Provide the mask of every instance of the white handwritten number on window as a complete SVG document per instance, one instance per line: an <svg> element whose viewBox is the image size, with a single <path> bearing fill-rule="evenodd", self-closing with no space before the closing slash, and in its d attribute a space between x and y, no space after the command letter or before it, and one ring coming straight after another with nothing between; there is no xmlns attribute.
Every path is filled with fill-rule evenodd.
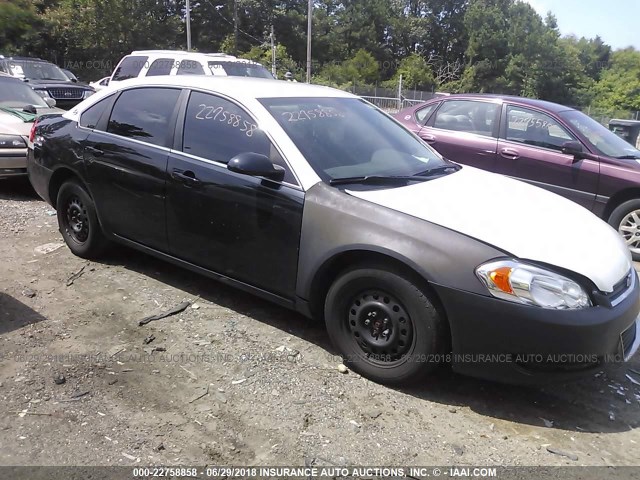
<svg viewBox="0 0 640 480"><path fill-rule="evenodd" d="M201 104L199 106L200 109L195 118L199 120L210 120L219 121L239 130L247 135L247 137L252 137L254 133L258 128L257 125L242 119L241 115L232 113L226 110L221 106L218 107Z"/></svg>
<svg viewBox="0 0 640 480"><path fill-rule="evenodd" d="M333 109L327 108L320 108L311 110L290 111L284 112L280 115L287 118L288 122L296 122L315 119L318 118L333 118L337 117L344 118L345 115Z"/></svg>

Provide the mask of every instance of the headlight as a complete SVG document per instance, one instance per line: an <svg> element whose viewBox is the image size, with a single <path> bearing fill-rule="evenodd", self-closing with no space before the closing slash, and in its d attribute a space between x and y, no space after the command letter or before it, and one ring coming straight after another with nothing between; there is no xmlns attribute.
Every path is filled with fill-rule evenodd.
<svg viewBox="0 0 640 480"><path fill-rule="evenodd" d="M26 148L27 145L22 137L15 135L0 135L0 149L7 149Z"/></svg>
<svg viewBox="0 0 640 480"><path fill-rule="evenodd" d="M47 90L41 90L39 89L34 91L39 94L41 97L46 98L51 98Z"/></svg>
<svg viewBox="0 0 640 480"><path fill-rule="evenodd" d="M88 98L96 92L89 90L85 90L82 98L84 99Z"/></svg>
<svg viewBox="0 0 640 480"><path fill-rule="evenodd" d="M494 297L517 303L552 309L577 309L586 308L592 305L588 295L582 287L572 280L551 271L513 260L492 261L476 268L476 274L489 290Z"/></svg>

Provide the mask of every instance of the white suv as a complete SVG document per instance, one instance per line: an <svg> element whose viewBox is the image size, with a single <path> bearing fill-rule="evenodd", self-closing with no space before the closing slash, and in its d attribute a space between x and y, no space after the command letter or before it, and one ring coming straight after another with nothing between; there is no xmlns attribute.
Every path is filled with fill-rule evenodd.
<svg viewBox="0 0 640 480"><path fill-rule="evenodd" d="M121 81L133 78L157 76L190 75L221 76L236 76L266 78L274 79L273 75L261 64L248 60L220 53L202 53L165 50L146 50L144 51L135 51L123 58L116 67L109 81L109 85L115 84Z"/></svg>

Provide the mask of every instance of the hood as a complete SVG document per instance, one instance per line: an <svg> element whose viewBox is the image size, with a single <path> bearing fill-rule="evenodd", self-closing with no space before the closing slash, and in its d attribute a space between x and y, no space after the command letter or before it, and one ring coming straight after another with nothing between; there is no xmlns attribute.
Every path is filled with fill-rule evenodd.
<svg viewBox="0 0 640 480"><path fill-rule="evenodd" d="M77 88L83 90L93 90L93 88L87 84L79 82L66 81L62 80L41 80L29 79L26 83L36 89L49 88L63 87L68 88Z"/></svg>
<svg viewBox="0 0 640 480"><path fill-rule="evenodd" d="M0 110L0 134L20 135L24 137L28 137L33 123L33 121L25 121L18 116L3 110ZM37 108L37 116L45 114L60 113L64 113L64 111L56 108ZM16 112L21 112L21 109L16 108Z"/></svg>
<svg viewBox="0 0 640 480"><path fill-rule="evenodd" d="M630 253L620 234L589 211L577 204L547 191L516 180L465 166L458 172L433 180L393 189L358 191L348 191L349 194L371 202L448 228L489 244L520 258L547 263L578 273L590 279L602 292L612 292L615 284L627 274L632 266Z"/></svg>

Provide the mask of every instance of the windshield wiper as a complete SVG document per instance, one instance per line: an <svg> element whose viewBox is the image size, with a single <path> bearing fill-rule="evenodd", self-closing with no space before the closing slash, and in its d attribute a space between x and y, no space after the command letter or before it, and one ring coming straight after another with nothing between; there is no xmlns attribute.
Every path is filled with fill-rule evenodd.
<svg viewBox="0 0 640 480"><path fill-rule="evenodd" d="M414 176L423 177L432 177L438 175L449 173L450 170L452 174L453 173L459 171L462 167L456 164L446 165L438 167L433 168L417 174Z"/></svg>
<svg viewBox="0 0 640 480"><path fill-rule="evenodd" d="M398 176L372 175L353 177L337 178L329 180L329 184L333 186L355 183L366 184L381 184L413 182L427 181L432 179L433 177L446 174L450 171L456 172L462 168L460 165L447 165L445 166L436 167L410 176Z"/></svg>
<svg viewBox="0 0 640 480"><path fill-rule="evenodd" d="M378 184L401 183L405 183L409 181L426 181L430 178L417 176L391 176L369 175L366 176L338 178L330 179L329 184L333 186L356 183L363 184Z"/></svg>
<svg viewBox="0 0 640 480"><path fill-rule="evenodd" d="M622 160L627 159L640 159L640 156L636 155L625 155L616 157L614 158Z"/></svg>

